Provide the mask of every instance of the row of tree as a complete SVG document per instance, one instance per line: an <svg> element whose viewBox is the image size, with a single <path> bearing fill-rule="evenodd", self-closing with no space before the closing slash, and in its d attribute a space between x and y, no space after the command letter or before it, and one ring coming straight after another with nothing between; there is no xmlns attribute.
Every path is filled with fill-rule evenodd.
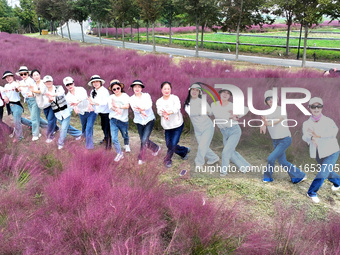
<svg viewBox="0 0 340 255"><path fill-rule="evenodd" d="M127 25L139 27L141 22L147 25L151 24L152 28L153 48L155 52L155 44L154 29L156 21L160 21L169 27L169 44L171 44L171 28L174 22L178 24L180 20L186 24L196 24L196 56L198 56L199 40L199 27L201 27L201 48L203 43L203 34L205 26L213 29L217 26L221 27L222 31L236 31L237 35L236 50L236 59L238 59L239 47L239 32L252 25L260 25L274 23L274 15L286 18L287 30L287 40L286 55L289 51L289 38L290 26L294 23L299 23L304 29L304 43L303 66L305 61L308 30L313 24L318 24L325 14L333 20L340 20L339 0L217 0L105 0L20 0L20 7L15 8L16 15L25 26L33 26L36 21L31 20L37 15L53 22L66 23L69 31L68 20L74 20L80 23L84 42L83 21L91 17L96 23L100 32L103 23L123 28L123 47L125 47L124 29ZM0 18L1 16L1 4L0 6ZM101 41L101 32L99 35Z"/></svg>

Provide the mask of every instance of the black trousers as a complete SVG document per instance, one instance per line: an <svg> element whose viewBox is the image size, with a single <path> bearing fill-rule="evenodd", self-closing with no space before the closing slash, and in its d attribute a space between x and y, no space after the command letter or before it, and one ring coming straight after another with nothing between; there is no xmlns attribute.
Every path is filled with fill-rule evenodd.
<svg viewBox="0 0 340 255"><path fill-rule="evenodd" d="M101 127L103 131L104 135L104 139L106 147L106 149L110 149L112 148L111 139L110 126L109 113L99 113L99 115L101 119Z"/></svg>

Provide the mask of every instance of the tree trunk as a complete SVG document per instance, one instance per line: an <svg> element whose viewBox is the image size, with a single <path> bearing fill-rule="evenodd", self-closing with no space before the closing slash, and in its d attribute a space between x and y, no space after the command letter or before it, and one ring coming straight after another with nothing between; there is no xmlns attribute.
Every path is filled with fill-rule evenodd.
<svg viewBox="0 0 340 255"><path fill-rule="evenodd" d="M196 9L196 42L195 53L195 57L198 57L199 53L198 55L198 48L199 32L199 25L198 16L198 12Z"/></svg>
<svg viewBox="0 0 340 255"><path fill-rule="evenodd" d="M53 21L50 21L50 25L51 29L50 27L51 33L52 35L53 31Z"/></svg>
<svg viewBox="0 0 340 255"><path fill-rule="evenodd" d="M131 43L133 40L133 25L131 24L130 28L131 38Z"/></svg>
<svg viewBox="0 0 340 255"><path fill-rule="evenodd" d="M170 19L169 22L169 45L171 45L172 41L172 30L171 32L172 28L172 19Z"/></svg>
<svg viewBox="0 0 340 255"><path fill-rule="evenodd" d="M84 35L83 25L83 21L80 22L82 37L82 42L85 42Z"/></svg>
<svg viewBox="0 0 340 255"><path fill-rule="evenodd" d="M118 27L119 26L115 25L115 35L116 41L118 38Z"/></svg>
<svg viewBox="0 0 340 255"><path fill-rule="evenodd" d="M71 37L69 26L69 23L67 22L66 21L68 33L69 37L69 40L72 40Z"/></svg>
<svg viewBox="0 0 340 255"><path fill-rule="evenodd" d="M106 24L106 37L108 37L108 24Z"/></svg>
<svg viewBox="0 0 340 255"><path fill-rule="evenodd" d="M238 61L239 49L239 37L241 22L242 17L243 5L243 0L241 0L241 11L238 22L237 27L237 34L236 43L235 56L235 60Z"/></svg>
<svg viewBox="0 0 340 255"><path fill-rule="evenodd" d="M122 23L122 36L123 48L125 48L125 32L124 29L125 31L124 24L124 20Z"/></svg>
<svg viewBox="0 0 340 255"><path fill-rule="evenodd" d="M308 30L308 25L307 23L304 27L305 31L304 40L303 57L302 62L302 67L305 67L306 65L306 50L307 46Z"/></svg>
<svg viewBox="0 0 340 255"><path fill-rule="evenodd" d="M64 38L63 31L63 27L62 29L63 26L62 25L60 26L61 30L61 37Z"/></svg>
<svg viewBox="0 0 340 255"><path fill-rule="evenodd" d="M201 38L201 42L200 49L201 47L203 50L203 45L204 41L203 43L204 37L204 27L206 26L202 25Z"/></svg>
<svg viewBox="0 0 340 255"><path fill-rule="evenodd" d="M152 32L153 46L153 53L157 52L156 51L155 38L154 29L155 31L155 21L153 21L152 24Z"/></svg>
<svg viewBox="0 0 340 255"><path fill-rule="evenodd" d="M291 25L291 21L288 21L287 27L287 31L286 46L286 50L285 55L288 56L289 54L289 47L290 33Z"/></svg>
<svg viewBox="0 0 340 255"><path fill-rule="evenodd" d="M101 24L101 22L98 22L99 30L99 36L100 44L102 44L101 33L101 27L102 29Z"/></svg>
<svg viewBox="0 0 340 255"><path fill-rule="evenodd" d="M147 44L149 44L149 22L148 20L146 26L147 24Z"/></svg>

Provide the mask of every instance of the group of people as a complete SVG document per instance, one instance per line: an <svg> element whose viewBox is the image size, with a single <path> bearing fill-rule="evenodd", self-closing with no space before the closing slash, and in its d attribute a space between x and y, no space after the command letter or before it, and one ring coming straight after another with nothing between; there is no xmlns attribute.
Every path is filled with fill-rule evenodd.
<svg viewBox="0 0 340 255"><path fill-rule="evenodd" d="M141 80L134 80L130 86L134 94L130 97L124 92L125 86L119 80L115 79L110 82L108 88L104 87L105 81L98 75L93 75L88 83L92 90L89 95L83 87L76 86L72 77L64 77L63 83L67 91L66 95L63 86L54 85L52 76L47 75L41 80L40 71L36 69L31 71L25 66L21 66L16 74L22 78L19 82L14 79L14 74L10 71L5 71L2 78L8 83L0 91L1 98L0 103L1 124L10 131L15 143L23 138L22 124L30 126L32 130L32 142L40 138L40 127L46 127L46 142L51 143L59 130L58 149L63 149L67 133L79 140L84 136L86 149L93 149L93 129L96 118L100 116L101 127L104 134L103 141L108 149L114 146L116 153L114 160L117 162L124 158L124 153L118 139L119 131L123 137L125 152L130 152L129 135L129 107L134 113L133 122L136 124L141 144L138 159L138 164L143 164L146 160L147 149L151 150L152 156L157 156L162 147L149 139L155 123L155 115L152 108L153 103L151 97L148 93L143 92L145 86ZM200 83L194 83L190 87L183 107L189 116L193 126L198 145L195 160L195 169L200 168L207 164L214 164L220 161L220 157L210 148L215 128L210 116L214 115L215 119L223 119L228 121L216 124L222 133L224 147L221 154L221 177L226 175L231 161L244 173L253 167L236 149L240 139L242 131L237 121L244 116L233 114L232 92L223 88L219 90L220 104L212 103L210 107L202 98L203 90ZM310 150L310 157L316 159L320 168L307 193L314 203L320 202L317 193L326 178L333 183L332 191L340 190L340 176L334 171L339 155L339 145L336 137L338 128L334 121L322 114L323 100L317 96L308 101L311 117L303 123L303 140L308 143ZM172 158L174 153L178 155L184 160L188 159L190 148L178 144L183 130L184 124L181 108L181 103L178 97L172 93L172 86L170 82L166 81L161 84L162 96L156 102L157 113L161 119L161 125L164 129L167 152L164 158L164 165L168 168L172 166ZM260 129L260 133L264 133L268 130L273 142L274 149L267 159L267 165L263 177L263 182L273 182L273 171L276 160L288 173L294 185L306 180L306 174L294 165L287 161L285 152L292 142L290 128L281 124L288 116L282 116L280 106L277 105L275 112L268 116L262 116L263 124ZM2 122L4 105L10 105L10 111L13 116L14 128L8 126ZM77 129L70 125L71 111L78 114L81 122L82 130ZM265 91L264 102L270 109L277 101L273 102L273 90ZM23 96L30 112L30 120L22 117L23 111L19 93ZM40 117L41 109L45 114L47 121ZM202 105L206 106L206 112L202 113Z"/></svg>
<svg viewBox="0 0 340 255"><path fill-rule="evenodd" d="M63 148L68 133L79 141L83 136L85 140L85 147L93 150L93 129L96 118L100 116L101 127L104 134L103 141L108 149L114 146L116 153L115 159L116 163L125 157L118 139L119 130L123 138L125 151L130 153L129 136L128 130L129 124L128 111L130 107L134 113L133 121L137 127L141 143L140 152L138 156L138 164L143 164L146 160L146 153L147 149L151 150L153 156L157 156L161 147L149 139L155 123L155 117L152 107L153 103L151 97L148 93L142 92L145 86L141 80L135 80L130 86L135 94L130 97L125 92L123 83L116 79L112 80L108 88L104 87L105 81L98 75L93 75L88 83L92 89L89 95L84 87L76 86L72 77L65 77L62 82L66 88L67 94L62 85L54 85L52 76L48 75L41 79L40 71L36 69L31 71L25 66L21 66L16 75L21 77L21 81L16 81L11 71L5 71L2 78L8 82L4 87L0 87L1 103L1 125L11 131L10 137L14 137L13 142L17 142L23 139L22 124L30 126L32 130L32 141L37 141L41 136L39 127L46 127L46 143L50 143L54 140L56 133L60 132L57 143L59 150ZM184 160L188 159L189 148L178 145L184 125L183 117L181 113L181 106L179 98L171 93L172 86L170 82L163 82L161 85L162 97L156 101L157 111L161 118L161 124L165 130L165 136L167 151L164 161L165 167L171 167L173 154L177 154ZM14 129L2 122L3 112L5 105L9 105L10 111L13 116ZM79 115L82 130L77 129L70 125L71 114L72 110ZM20 93L22 95L30 113L30 120L22 117L24 109L21 103ZM47 121L39 117L42 109ZM58 120L60 127L56 124Z"/></svg>
<svg viewBox="0 0 340 255"><path fill-rule="evenodd" d="M190 86L188 95L184 105L186 111L191 119L198 145L198 151L195 159L196 169L200 169L205 163L212 164L219 161L219 157L209 148L214 134L214 126L212 120L208 115L214 115L215 119L229 120L224 122L216 122L223 136L223 140L224 148L222 152L221 176L226 176L230 161L234 163L240 171L246 172L252 168L251 164L235 150L240 140L241 130L237 121L245 115L237 115L233 113L233 103L229 101L232 96L231 91L222 88L218 92L222 103L212 103L210 107L202 99L203 90L200 83L195 83ZM318 204L319 200L317 193L326 178L333 184L332 191L336 191L340 189L340 176L335 172L340 169L336 165L339 155L339 146L337 138L338 128L334 121L322 114L323 104L323 100L319 97L312 97L308 104L311 115L303 124L303 134L302 139L309 145L311 158L316 158L317 164L318 172L309 189L306 195L314 202ZM273 171L277 160L280 165L290 176L292 183L297 184L305 180L307 175L296 166L287 161L285 153L292 141L291 137L291 133L287 125L282 125L283 120L287 120L287 116L281 115L281 107L277 105L277 100L273 102L273 90L267 90L264 95L264 103L270 108L276 105L276 110L271 114L267 116L262 116L263 125L260 128L260 133L264 134L268 131L272 140L274 149L267 159L267 165L264 171L263 178L263 182L268 183L273 181ZM201 113L202 105L206 105L206 112ZM244 114L247 114L248 108Z"/></svg>

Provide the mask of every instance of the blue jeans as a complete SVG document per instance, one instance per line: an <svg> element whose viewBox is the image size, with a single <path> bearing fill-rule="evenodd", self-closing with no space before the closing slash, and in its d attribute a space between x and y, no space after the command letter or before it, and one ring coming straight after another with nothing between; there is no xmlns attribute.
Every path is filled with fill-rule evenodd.
<svg viewBox="0 0 340 255"><path fill-rule="evenodd" d="M82 133L86 140L86 149L92 149L94 148L93 143L93 128L97 115L96 113L92 111L93 112L85 112L84 115L80 114L79 115L82 127Z"/></svg>
<svg viewBox="0 0 340 255"><path fill-rule="evenodd" d="M200 132L195 130L195 136L198 144L197 153L195 160L195 165L198 166L203 166L205 163L205 158L207 158L208 162L214 162L219 160L219 157L210 149L210 145L214 134L214 127L212 126Z"/></svg>
<svg viewBox="0 0 340 255"><path fill-rule="evenodd" d="M34 97L29 97L31 98L26 98L26 100L30 113L30 117L32 124L32 136L37 137L39 136L40 114L40 110L38 106Z"/></svg>
<svg viewBox="0 0 340 255"><path fill-rule="evenodd" d="M10 102L10 107L12 112L15 129L15 137L18 139L23 139L23 132L21 122L21 117L23 112L23 108L21 106L11 103Z"/></svg>
<svg viewBox="0 0 340 255"><path fill-rule="evenodd" d="M138 154L138 159L141 160L145 160L145 156L146 150L147 148L154 152L157 152L159 148L160 147L149 139L150 136L154 126L155 120L150 120L146 125L136 124L141 142L141 146L139 156Z"/></svg>
<svg viewBox="0 0 340 255"><path fill-rule="evenodd" d="M273 181L273 171L275 166L275 162L277 159L280 165L280 166L284 167L284 170L287 171L293 183L297 183L301 181L305 176L306 174L304 173L298 168L294 165L287 161L286 158L285 152L289 146L290 146L292 141L291 137L287 136L287 137L280 139L273 139L273 144L274 150L269 156L267 160L267 168L265 172L264 173L263 180L269 182Z"/></svg>
<svg viewBox="0 0 340 255"><path fill-rule="evenodd" d="M68 118L60 120L58 120L61 126L60 135L58 140L58 144L59 146L63 146L68 132L71 136L78 137L82 135L82 132L79 130L70 125L70 121L71 117L70 115Z"/></svg>
<svg viewBox="0 0 340 255"><path fill-rule="evenodd" d="M183 158L184 157L185 157L189 150L187 147L182 146L178 145L180 138L181 135L183 130L184 124L180 125L182 126L172 129L165 130L165 139L167 147L168 148L167 153L164 159L164 164L171 164L172 162L172 157L174 153L175 153Z"/></svg>
<svg viewBox="0 0 340 255"><path fill-rule="evenodd" d="M123 122L114 118L113 118L111 119L110 120L110 127L111 133L112 143L114 146L117 153L117 154L121 152L121 148L120 144L118 140L118 131L119 129L124 140L124 144L127 145L129 145L129 141L128 130L129 122Z"/></svg>
<svg viewBox="0 0 340 255"><path fill-rule="evenodd" d="M47 120L47 139L53 139L54 137L54 132L60 129L57 126L57 119L55 116L51 106L47 107L48 108L43 109L45 116Z"/></svg>
<svg viewBox="0 0 340 255"><path fill-rule="evenodd" d="M317 195L318 190L320 189L323 184L325 179L328 179L335 187L339 187L340 185L340 176L336 173L333 170L334 167L339 157L339 151L334 153L327 157L320 159L317 151L316 159L321 168L320 170L313 181L307 193L311 197L316 197Z"/></svg>
<svg viewBox="0 0 340 255"><path fill-rule="evenodd" d="M32 128L32 121L26 118L22 117L21 120L21 122L22 124ZM40 117L40 121L39 126L42 128L46 128L48 127L48 123L47 121Z"/></svg>
<svg viewBox="0 0 340 255"><path fill-rule="evenodd" d="M223 140L224 148L222 152L222 166L220 167L226 171L230 164L230 161L234 163L238 168L242 170L247 167L251 166L239 153L235 151L240 139L242 131L239 125L233 125L235 126L220 129L221 132L223 136Z"/></svg>

